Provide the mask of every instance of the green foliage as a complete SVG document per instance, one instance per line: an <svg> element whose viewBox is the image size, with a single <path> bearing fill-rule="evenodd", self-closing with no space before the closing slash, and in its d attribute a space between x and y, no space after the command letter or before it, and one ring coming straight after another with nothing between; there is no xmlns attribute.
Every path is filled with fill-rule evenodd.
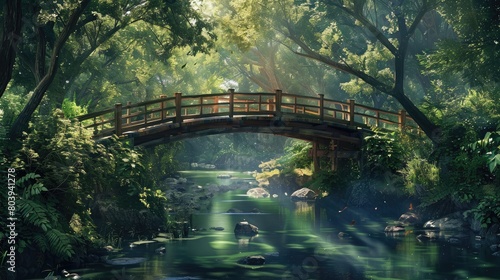
<svg viewBox="0 0 500 280"><path fill-rule="evenodd" d="M492 173L496 170L497 166L500 166L500 131L496 131L494 132L487 132L483 139L469 145L468 147L474 152L482 154L487 158L487 164L490 172Z"/></svg>
<svg viewBox="0 0 500 280"><path fill-rule="evenodd" d="M78 116L83 115L87 113L87 109L86 107L78 106L73 98L73 100L71 100L67 99L69 98L65 98L62 104L61 108L66 118L71 119Z"/></svg>
<svg viewBox="0 0 500 280"><path fill-rule="evenodd" d="M429 57L428 61L432 68L442 73L460 73L464 80L473 85L482 85L494 82L498 84L500 75L496 62L500 59L500 45L498 41L500 37L500 32L498 26L498 4L494 1L470 0L445 0L439 7L439 11L443 16L453 27L456 33L455 37L441 42L438 50Z"/></svg>
<svg viewBox="0 0 500 280"><path fill-rule="evenodd" d="M62 215L56 208L53 202L45 199L43 194L49 190L40 182L41 178L38 174L32 173L28 173L16 181L18 190L22 192L17 201L17 209L23 222L18 232L20 241L29 246L34 246L42 252L52 254L61 260L68 260L75 252L72 245L73 241L72 237L63 231L64 227L61 225ZM24 248L20 248L22 253Z"/></svg>
<svg viewBox="0 0 500 280"><path fill-rule="evenodd" d="M353 160L346 160L338 166L337 170L333 171L329 169L322 169L314 173L311 181L306 184L307 187L327 193L344 194L347 189L351 184L355 180L359 179L360 173L357 162Z"/></svg>
<svg viewBox="0 0 500 280"><path fill-rule="evenodd" d="M465 217L472 216L476 220L480 221L483 228L486 228L493 224L497 224L500 223L500 198L497 196L486 196L472 209L464 212Z"/></svg>
<svg viewBox="0 0 500 280"><path fill-rule="evenodd" d="M420 195L424 195L427 193L434 193L440 182L439 179L439 168L434 164L428 162L427 160L419 158L414 158L407 163L405 168L400 171L404 178L405 187L407 192L412 195L418 194Z"/></svg>
<svg viewBox="0 0 500 280"><path fill-rule="evenodd" d="M8 126L12 124L15 118L21 111L25 103L26 96L25 95L25 88L21 86L16 87L10 86L12 87L8 87L6 91L0 100L0 109L1 113L0 118L1 119L0 124L4 127Z"/></svg>
<svg viewBox="0 0 500 280"><path fill-rule="evenodd" d="M364 168L364 172L366 172L368 176L379 176L387 172L395 173L403 167L404 161L404 152L399 137L398 132L385 132L377 131L374 135L365 137L363 145L363 156L365 157Z"/></svg>
<svg viewBox="0 0 500 280"><path fill-rule="evenodd" d="M117 203L127 209L151 209L160 217L164 215L165 195L156 189L147 175L141 151L133 149L116 137L112 137L100 144L93 142L91 131L86 130L77 122L73 122L65 118L61 110L55 110L51 115L38 117L31 125L31 132L25 136L20 149L10 163L18 173L18 198L17 202L18 212L23 220L22 226L19 230L19 239L32 249L53 257L55 263L69 258L75 254L75 247L87 242L95 242L98 237L90 209L96 203L95 198L105 195L111 196Z"/></svg>
<svg viewBox="0 0 500 280"><path fill-rule="evenodd" d="M179 154L175 157L178 161L186 163L199 162L214 164L217 168L226 169L230 169L255 170L261 162L268 161L281 155L286 138L267 134L251 133L233 133L229 134L220 134L194 138L183 141L183 146L180 150ZM162 170L167 173L168 168Z"/></svg>
<svg viewBox="0 0 500 280"><path fill-rule="evenodd" d="M312 159L309 155L310 150L312 147L312 143L310 142L298 140L291 140L287 145L284 150L284 155L277 159L276 163L284 167L283 172L288 173L293 172L297 168L311 168Z"/></svg>

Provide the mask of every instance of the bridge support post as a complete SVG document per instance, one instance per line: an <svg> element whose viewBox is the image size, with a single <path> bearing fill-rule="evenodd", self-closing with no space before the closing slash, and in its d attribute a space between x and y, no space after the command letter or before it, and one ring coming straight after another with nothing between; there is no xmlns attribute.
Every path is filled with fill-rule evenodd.
<svg viewBox="0 0 500 280"><path fill-rule="evenodd" d="M331 164L331 171L335 171L337 170L338 162L338 156L337 149L338 145L336 140L331 140L329 147L329 149L331 152L331 158L330 156Z"/></svg>
<svg viewBox="0 0 500 280"><path fill-rule="evenodd" d="M160 108L161 110L160 114L161 116L161 120L164 120L166 116L165 107L165 102L162 101L160 104ZM160 95L160 99L165 99L168 97L165 95Z"/></svg>
<svg viewBox="0 0 500 280"><path fill-rule="evenodd" d="M324 120L324 94L319 94L320 99L319 100L319 114L320 122L323 122Z"/></svg>
<svg viewBox="0 0 500 280"><path fill-rule="evenodd" d="M128 106L129 106L133 103L131 101L127 101L127 105L126 114L125 116L126 120L126 124L130 124L131 121L130 116L131 111L129 107Z"/></svg>
<svg viewBox="0 0 500 280"><path fill-rule="evenodd" d="M176 92L175 95L175 101L176 111L175 122L181 124L182 122L182 93L178 92Z"/></svg>
<svg viewBox="0 0 500 280"><path fill-rule="evenodd" d="M233 118L234 112L234 94L235 90L233 89L229 89L229 95L230 93L229 100L229 118Z"/></svg>
<svg viewBox="0 0 500 280"><path fill-rule="evenodd" d="M399 112L398 121L399 128L402 132L405 128L406 122L406 111L404 110L400 110Z"/></svg>
<svg viewBox="0 0 500 280"><path fill-rule="evenodd" d="M354 125L355 105L355 100L349 99L346 101L348 102L349 110L348 109L349 115L349 123L350 125Z"/></svg>
<svg viewBox="0 0 500 280"><path fill-rule="evenodd" d="M116 103L115 106L115 111L114 115L115 119L115 132L117 136L121 136L122 134L122 104L120 103Z"/></svg>
<svg viewBox="0 0 500 280"><path fill-rule="evenodd" d="M211 113L218 113L219 111L219 105L218 107L219 100L219 96L215 96L214 99L213 112Z"/></svg>
<svg viewBox="0 0 500 280"><path fill-rule="evenodd" d="M320 169L318 153L319 148L319 144L315 141L313 143L312 152L313 162L313 166L314 172L318 172Z"/></svg>
<svg viewBox="0 0 500 280"><path fill-rule="evenodd" d="M282 90L277 89L275 92L276 92L275 110L275 116L280 117L281 117L282 114L281 113L282 95Z"/></svg>

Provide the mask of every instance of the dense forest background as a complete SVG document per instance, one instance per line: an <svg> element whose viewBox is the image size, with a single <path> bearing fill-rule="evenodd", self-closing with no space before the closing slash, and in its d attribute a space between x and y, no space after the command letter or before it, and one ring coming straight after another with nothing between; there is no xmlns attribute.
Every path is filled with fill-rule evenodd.
<svg viewBox="0 0 500 280"><path fill-rule="evenodd" d="M88 246L102 246L115 236L137 234L139 228L146 231L168 219L164 209L168 203L160 182L190 162L202 162L251 170L261 167L283 173L293 173L296 168L311 169L307 143L262 135L217 135L148 149L132 148L116 137L105 143L95 143L90 133L74 120L75 116L109 107L117 103L138 102L177 92L189 95L223 92L230 88L243 92L272 92L276 89L306 96L323 95L336 100L354 99L359 103L387 110L405 109L422 129L423 135L417 137L400 132L375 134L365 140L363 167L347 161L342 167L351 171L348 179L328 170L314 170L314 187L331 193L355 180L377 180L419 200L422 211L445 213L463 210L487 231L500 223L499 169L500 151L500 2L496 0L424 0L412 1L390 0L225 0L221 1L71 0L41 1L3 0L0 18L0 122L2 175L9 167L16 170L16 210L23 223L19 225L17 243L20 253L33 257L41 264L55 264L75 258ZM112 227L100 222L106 218L98 209L105 204L120 209L147 209L148 213L142 224L120 224ZM7 253L6 235L1 233L3 257ZM25 273L35 273L47 268L40 265ZM7 191L1 190L2 206L7 200ZM331 180L343 181L333 186Z"/></svg>

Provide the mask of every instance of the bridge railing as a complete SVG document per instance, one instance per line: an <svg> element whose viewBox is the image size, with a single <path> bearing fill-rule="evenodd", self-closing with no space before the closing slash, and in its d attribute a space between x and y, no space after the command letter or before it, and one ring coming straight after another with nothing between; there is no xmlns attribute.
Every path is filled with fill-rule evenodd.
<svg viewBox="0 0 500 280"><path fill-rule="evenodd" d="M237 116L279 116L289 115L297 117L306 118L322 122L333 122L351 126L364 127L370 127L374 126L392 130L404 128L417 131L418 127L405 111L393 112L378 109L355 103L354 99L345 102L327 99L322 95L314 97L283 93L280 89L273 93L240 93L231 89L226 93L192 95L184 96L180 93L175 93L173 97L162 96L158 99L133 104L129 103L125 104L118 103L112 108L77 117L86 127L93 130L96 137L104 137L114 134L121 135L128 132L165 123L174 126L197 119L226 116L230 118Z"/></svg>

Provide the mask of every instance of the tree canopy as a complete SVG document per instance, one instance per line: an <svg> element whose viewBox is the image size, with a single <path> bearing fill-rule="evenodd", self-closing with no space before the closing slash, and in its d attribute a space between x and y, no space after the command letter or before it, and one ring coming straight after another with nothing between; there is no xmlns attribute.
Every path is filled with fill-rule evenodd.
<svg viewBox="0 0 500 280"><path fill-rule="evenodd" d="M11 130L11 138L18 138L27 127L29 120L44 98L52 100L49 106L60 106L65 96L64 87L83 72L82 65L91 58L100 57L102 61L100 67L111 62L133 45L142 45L144 34L149 35L143 51L148 52L149 58L166 61L176 47L190 46L192 53L205 52L211 47L214 36L211 32L211 26L201 18L188 1L165 2L161 1L96 1L84 0L80 1L44 2L18 1L23 7L21 40L17 45L17 66L19 75L14 80L31 91L26 104L13 123ZM12 50L12 32L16 32L11 25L21 16L19 13L11 12L4 15L4 26L2 50ZM128 33L128 37L119 36L121 32L133 32L134 29L143 31L130 38L133 33ZM7 77L15 65L7 63L8 68L2 69ZM6 56L13 58L12 54Z"/></svg>

